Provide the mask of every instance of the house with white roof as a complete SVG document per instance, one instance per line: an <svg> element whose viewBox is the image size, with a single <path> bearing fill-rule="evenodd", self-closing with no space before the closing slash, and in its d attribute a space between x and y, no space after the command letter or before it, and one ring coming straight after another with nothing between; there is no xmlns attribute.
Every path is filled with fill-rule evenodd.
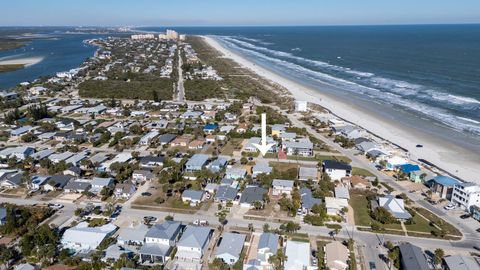
<svg viewBox="0 0 480 270"><path fill-rule="evenodd" d="M246 169L237 167L230 167L232 168L227 168L225 174L224 178L233 179L237 180L238 179L243 179L247 174L247 173Z"/></svg>
<svg viewBox="0 0 480 270"><path fill-rule="evenodd" d="M272 195L275 196L282 196L280 195L285 194L288 196L290 196L291 192L293 191L294 185L294 181L292 180L274 179L272 182Z"/></svg>
<svg viewBox="0 0 480 270"><path fill-rule="evenodd" d="M140 139L139 144L142 145L146 145L150 144L150 142L154 139L159 136L159 132L157 131L151 131L145 135Z"/></svg>
<svg viewBox="0 0 480 270"><path fill-rule="evenodd" d="M287 240L286 243L285 253L286 259L284 263L284 270L298 270L300 269L305 270L313 270L318 268L311 265L311 250L309 242L300 242L289 240Z"/></svg>
<svg viewBox="0 0 480 270"><path fill-rule="evenodd" d="M451 202L459 206L463 209L469 210L473 206L480 206L480 186L473 183L463 183L463 182L454 186L453 193L452 192Z"/></svg>
<svg viewBox="0 0 480 270"><path fill-rule="evenodd" d="M67 229L64 234L60 242L63 248L73 251L77 253L88 253L88 252L96 249L105 238L111 236L117 229L116 225L111 224L107 224L102 226L96 227L89 227L88 222L82 222L74 227Z"/></svg>
<svg viewBox="0 0 480 270"><path fill-rule="evenodd" d="M0 158L4 159L15 158L18 160L23 160L27 157L31 155L35 152L35 149L31 147L25 146L19 146L17 147L12 147L6 148L0 151Z"/></svg>
<svg viewBox="0 0 480 270"><path fill-rule="evenodd" d="M343 208L348 207L348 200L343 198L325 197L325 205L327 210L327 214L330 215L338 215Z"/></svg>
<svg viewBox="0 0 480 270"><path fill-rule="evenodd" d="M121 245L129 245L140 246L144 244L145 236L149 230L149 227L143 223L135 224L131 223L128 227L121 227L118 232L117 243Z"/></svg>

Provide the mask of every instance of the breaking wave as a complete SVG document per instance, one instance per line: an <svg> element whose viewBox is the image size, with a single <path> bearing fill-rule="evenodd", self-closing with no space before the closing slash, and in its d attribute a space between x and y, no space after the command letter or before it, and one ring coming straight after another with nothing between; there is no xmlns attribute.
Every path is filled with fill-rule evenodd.
<svg viewBox="0 0 480 270"><path fill-rule="evenodd" d="M369 97L374 101L379 101L417 113L421 116L436 120L454 129L480 135L480 122L469 117L460 117L454 114L458 112L469 115L478 115L480 120L480 101L474 98L465 97L451 94L414 83L382 77L372 73L359 71L346 67L337 66L329 63L296 56L289 52L278 51L250 43L248 39L229 36L215 36L220 42L233 49L255 57L267 63L286 70L292 71L298 76L302 76L320 83L334 86L342 90Z"/></svg>

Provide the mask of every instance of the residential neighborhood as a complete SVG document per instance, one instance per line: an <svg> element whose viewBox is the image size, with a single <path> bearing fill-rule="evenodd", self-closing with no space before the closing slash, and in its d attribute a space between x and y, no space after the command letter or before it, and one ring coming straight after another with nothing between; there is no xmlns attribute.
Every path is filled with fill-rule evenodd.
<svg viewBox="0 0 480 270"><path fill-rule="evenodd" d="M170 29L164 35L135 34L127 38L113 37L88 41L100 47L73 75L58 74L45 82L33 82L25 94L37 101L21 111L10 107L0 119L0 261L3 269L259 269L311 270L322 269L479 269L480 186L445 172L431 164L410 158L405 150L326 111L312 108L308 102L269 103L255 97L202 98L179 85L217 83L230 79L219 68L203 58L204 49ZM117 76L127 76L125 81L144 76L161 77L161 84L176 85L168 96L155 92L136 97L84 94ZM261 114L266 114L266 136L262 136ZM264 155L257 148L263 143L272 145ZM59 92L52 84L64 89Z"/></svg>

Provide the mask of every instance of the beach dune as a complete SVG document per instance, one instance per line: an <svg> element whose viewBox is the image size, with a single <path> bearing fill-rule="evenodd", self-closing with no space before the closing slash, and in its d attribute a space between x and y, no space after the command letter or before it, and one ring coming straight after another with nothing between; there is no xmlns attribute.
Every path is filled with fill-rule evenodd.
<svg viewBox="0 0 480 270"><path fill-rule="evenodd" d="M476 182L480 185L480 154L453 144L447 141L408 127L403 126L393 121L389 121L385 117L368 112L353 104L337 99L284 77L274 72L260 66L240 55L226 48L213 38L208 36L202 36L208 44L217 50L226 57L231 59L240 65L251 70L261 76L286 88L296 100L308 101L319 105L329 110L334 114L355 124L387 140L396 144L405 149L407 149L412 160L424 159L434 164L438 167L466 181ZM419 144L424 146L420 148L415 146Z"/></svg>

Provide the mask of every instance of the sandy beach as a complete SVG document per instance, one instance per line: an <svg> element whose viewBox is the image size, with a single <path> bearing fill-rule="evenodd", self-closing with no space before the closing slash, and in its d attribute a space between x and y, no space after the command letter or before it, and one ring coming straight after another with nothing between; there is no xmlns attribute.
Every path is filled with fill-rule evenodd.
<svg viewBox="0 0 480 270"><path fill-rule="evenodd" d="M41 62L44 58L45 57L32 57L16 58L12 59L12 57L7 57L9 58L0 58L0 65L23 65L26 67L37 64L37 63Z"/></svg>
<svg viewBox="0 0 480 270"><path fill-rule="evenodd" d="M317 104L329 110L336 115L353 123L375 134L408 150L411 160L424 159L434 164L444 170L465 180L480 183L478 176L480 173L480 154L453 144L440 138L435 138L423 132L394 123L383 117L363 110L354 104L333 98L318 91L305 86L264 68L231 51L224 47L214 39L207 36L203 36L207 43L220 52L226 57L231 59L240 65L258 74L266 79L274 82L286 88L296 100L303 100ZM423 148L417 148L416 144L422 144Z"/></svg>

